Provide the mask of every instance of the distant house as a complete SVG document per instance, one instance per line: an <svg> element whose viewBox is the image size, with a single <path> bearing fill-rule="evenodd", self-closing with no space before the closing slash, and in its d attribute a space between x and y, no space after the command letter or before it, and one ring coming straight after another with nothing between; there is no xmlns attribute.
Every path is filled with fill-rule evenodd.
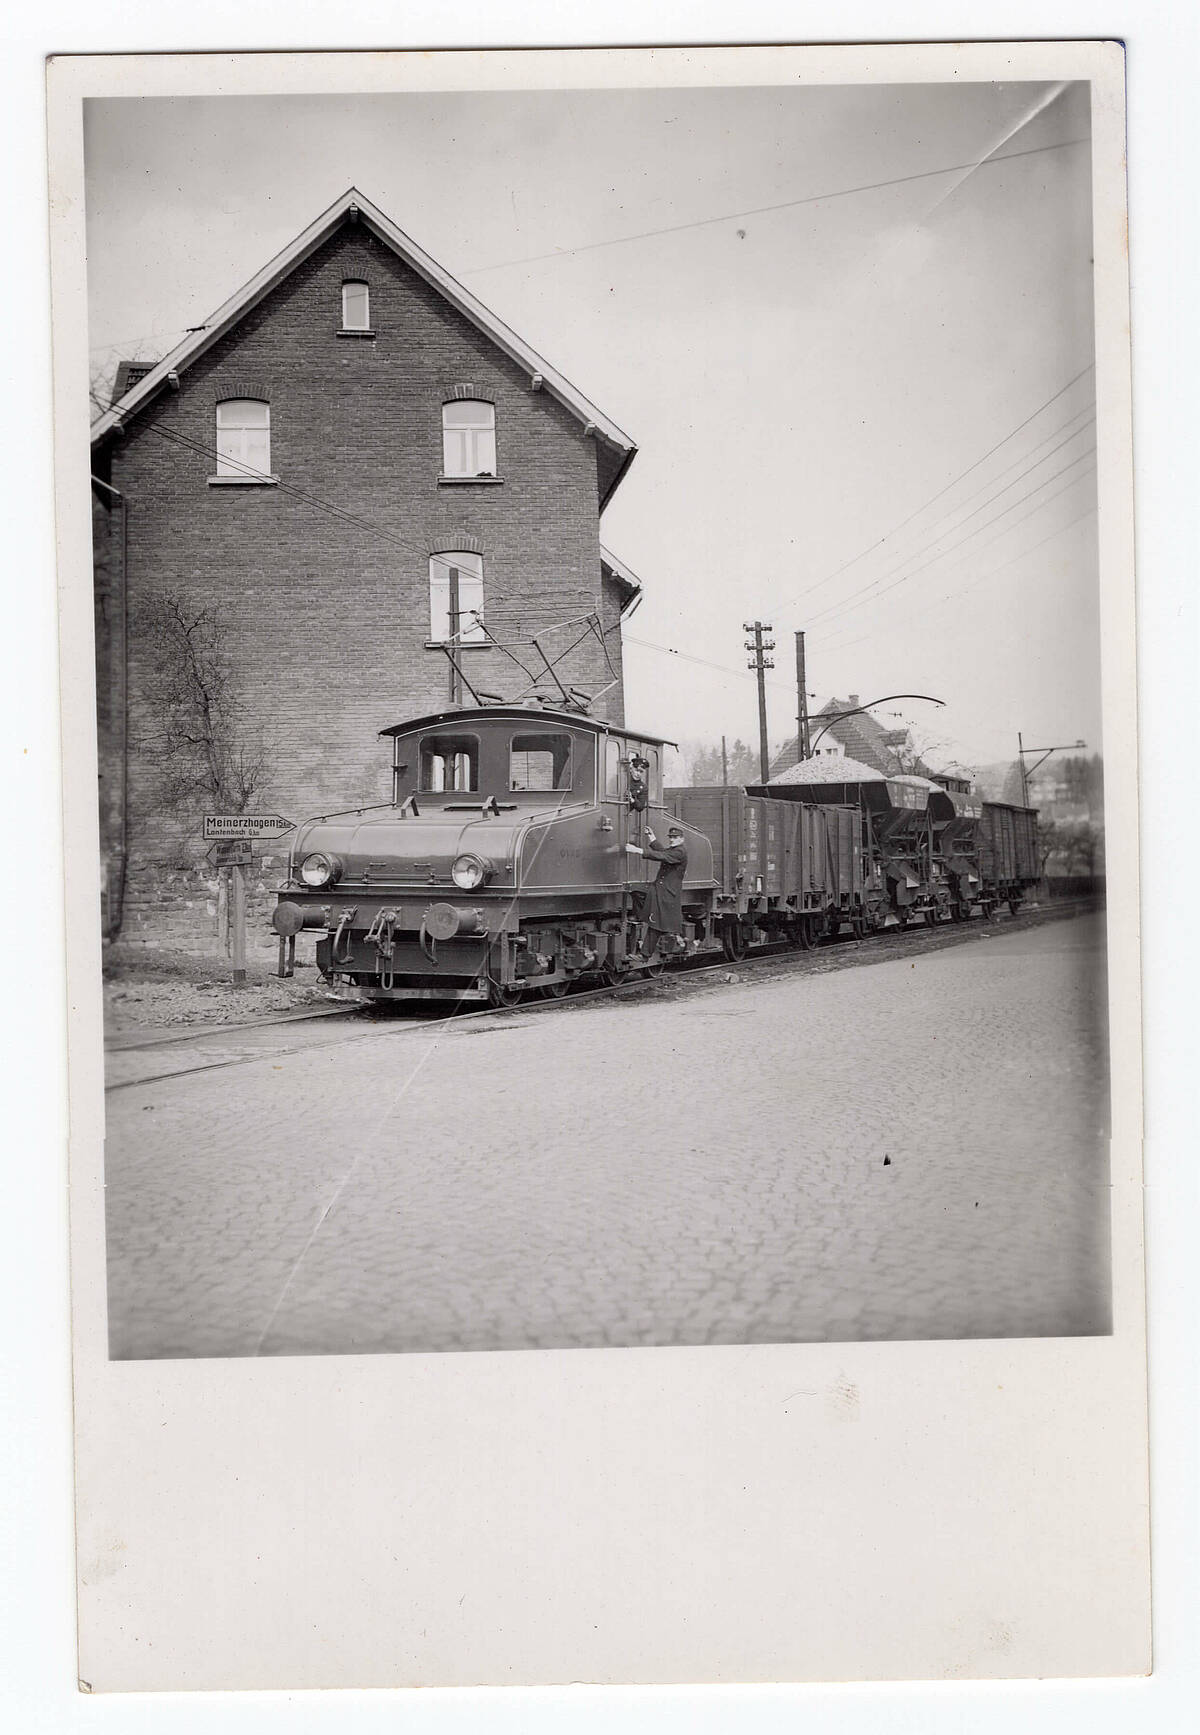
<svg viewBox="0 0 1200 1735"><path fill-rule="evenodd" d="M861 700L856 693L845 699L832 699L810 718L810 746L816 755L825 755L839 751L859 764L886 775L908 772L926 776L933 775L916 752L908 728L887 729L865 710L848 717L839 714L857 710ZM770 763L772 777L798 762L797 737L792 737Z"/></svg>
<svg viewBox="0 0 1200 1735"><path fill-rule="evenodd" d="M385 800L389 786L380 728L479 694L515 700L537 687L557 700L564 689L592 698L597 715L623 720L621 619L641 594L638 579L600 544L600 518L637 452L615 423L353 188L159 363L121 363L114 402L92 425L101 814L108 932L202 943L212 936L218 883L198 839L200 812L242 793L254 807L297 819L318 811ZM197 788L184 799L172 771L189 749L169 669L188 621L195 621L209 671L218 666L237 737L197 772ZM278 880L278 860L263 863L262 895ZM442 648L453 642L463 675L457 678Z"/></svg>

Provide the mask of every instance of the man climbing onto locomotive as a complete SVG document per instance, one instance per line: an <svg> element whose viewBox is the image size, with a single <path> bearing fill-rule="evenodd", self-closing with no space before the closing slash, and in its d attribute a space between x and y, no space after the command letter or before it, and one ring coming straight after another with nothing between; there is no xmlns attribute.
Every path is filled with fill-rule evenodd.
<svg viewBox="0 0 1200 1735"><path fill-rule="evenodd" d="M660 864L657 876L646 888L635 911L640 927L638 952L631 956L632 963L652 963L662 940L669 937L674 939L676 951L684 948L682 906L684 879L688 859L683 830L677 825L668 827L666 848L659 848L655 832L647 826L645 847L627 842L627 853L643 856Z"/></svg>

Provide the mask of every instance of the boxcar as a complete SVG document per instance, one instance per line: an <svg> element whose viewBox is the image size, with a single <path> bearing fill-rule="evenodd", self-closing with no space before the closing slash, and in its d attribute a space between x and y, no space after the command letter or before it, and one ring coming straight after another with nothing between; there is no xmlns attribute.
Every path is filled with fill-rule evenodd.
<svg viewBox="0 0 1200 1735"><path fill-rule="evenodd" d="M986 892L997 901L1008 901L1014 912L1029 890L1039 883L1041 875L1037 830L1037 813L1035 809L1001 803L983 803L980 823L979 842L980 872Z"/></svg>

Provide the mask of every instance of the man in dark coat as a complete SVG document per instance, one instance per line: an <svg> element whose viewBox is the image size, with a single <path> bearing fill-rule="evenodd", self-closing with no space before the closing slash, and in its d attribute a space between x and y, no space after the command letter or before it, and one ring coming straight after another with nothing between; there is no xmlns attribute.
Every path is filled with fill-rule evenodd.
<svg viewBox="0 0 1200 1735"><path fill-rule="evenodd" d="M683 887L688 857L682 829L676 824L668 828L666 848L658 847L655 833L647 826L645 848L631 843L625 845L628 853L641 855L660 864L657 876L646 888L645 901L637 916L648 931L648 942L644 940L640 960L636 955L632 961L651 962L663 937L670 935L681 944L683 932Z"/></svg>

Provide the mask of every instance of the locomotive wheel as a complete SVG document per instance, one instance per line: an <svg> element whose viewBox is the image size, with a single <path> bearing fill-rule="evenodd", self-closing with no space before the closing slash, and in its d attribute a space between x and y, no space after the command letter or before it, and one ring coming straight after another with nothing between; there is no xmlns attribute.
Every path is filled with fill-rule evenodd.
<svg viewBox="0 0 1200 1735"><path fill-rule="evenodd" d="M745 958L747 948L745 935L740 923L735 919L728 919L722 924L721 935L722 951L727 962L739 962Z"/></svg>
<svg viewBox="0 0 1200 1735"><path fill-rule="evenodd" d="M488 977L486 985L489 1005L496 1009L503 1009L512 1007L519 1003L525 992L524 985L504 985Z"/></svg>

